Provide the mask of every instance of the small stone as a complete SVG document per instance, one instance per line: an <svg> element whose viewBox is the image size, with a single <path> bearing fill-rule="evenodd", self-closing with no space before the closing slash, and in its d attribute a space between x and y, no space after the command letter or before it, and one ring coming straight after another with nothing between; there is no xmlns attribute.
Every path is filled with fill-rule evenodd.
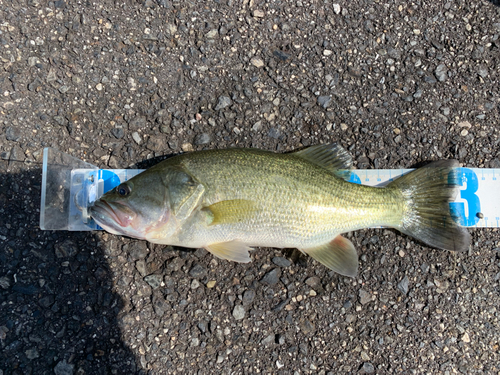
<svg viewBox="0 0 500 375"><path fill-rule="evenodd" d="M279 277L281 273L280 269L279 268L275 268L269 272L260 280L261 282L262 283L270 285L274 285L278 283Z"/></svg>
<svg viewBox="0 0 500 375"><path fill-rule="evenodd" d="M267 347L275 343L275 334L270 334L261 341L261 345Z"/></svg>
<svg viewBox="0 0 500 375"><path fill-rule="evenodd" d="M486 66L482 65L481 64L478 68L478 73L482 78L486 78L488 75L489 74L488 69Z"/></svg>
<svg viewBox="0 0 500 375"><path fill-rule="evenodd" d="M339 13L340 15L341 9L341 8L339 4L335 3L334 5L333 3L333 7L334 13L338 15Z"/></svg>
<svg viewBox="0 0 500 375"><path fill-rule="evenodd" d="M461 136L466 136L468 135L468 131L467 129L463 129L460 133Z"/></svg>
<svg viewBox="0 0 500 375"><path fill-rule="evenodd" d="M206 133L202 133L195 136L194 140L194 144L197 145L202 145L207 144L211 142L211 138L210 134Z"/></svg>
<svg viewBox="0 0 500 375"><path fill-rule="evenodd" d="M236 305L233 310L233 316L235 319L236 320L240 320L244 318L246 313L244 307L241 305Z"/></svg>
<svg viewBox="0 0 500 375"><path fill-rule="evenodd" d="M331 101L331 96L319 96L318 99L318 104L325 109L328 107Z"/></svg>
<svg viewBox="0 0 500 375"><path fill-rule="evenodd" d="M288 267L291 265L291 261L288 260L288 259L281 257L274 257L272 260L272 262L276 265L280 267Z"/></svg>
<svg viewBox="0 0 500 375"><path fill-rule="evenodd" d="M418 29L414 29L413 32L415 35L420 35L421 33L422 32Z"/></svg>
<svg viewBox="0 0 500 375"><path fill-rule="evenodd" d="M242 301L244 305L248 305L252 303L256 295L255 291L253 289L249 289L245 291L242 298Z"/></svg>
<svg viewBox="0 0 500 375"><path fill-rule="evenodd" d="M59 243L54 246L55 250L55 255L59 258L67 257L71 257L77 254L78 250L76 245L73 241L68 239L69 240L66 240L61 243Z"/></svg>
<svg viewBox="0 0 500 375"><path fill-rule="evenodd" d="M37 349L35 348L31 348L33 349L27 349L25 352L27 358L31 360L39 357L39 353Z"/></svg>
<svg viewBox="0 0 500 375"><path fill-rule="evenodd" d="M231 105L232 103L231 99L227 96L220 96L218 100L218 103L216 107L215 106L215 110L218 110L223 109Z"/></svg>
<svg viewBox="0 0 500 375"><path fill-rule="evenodd" d="M367 374L370 374L375 372L375 368L374 368L373 364L369 363L370 362L365 362L362 367L362 371Z"/></svg>
<svg viewBox="0 0 500 375"><path fill-rule="evenodd" d="M253 17L259 18L263 18L265 15L264 11L257 9L252 12Z"/></svg>
<svg viewBox="0 0 500 375"><path fill-rule="evenodd" d="M10 279L6 276L2 276L4 277L0 277L0 287L3 289L8 289L10 286Z"/></svg>
<svg viewBox="0 0 500 375"><path fill-rule="evenodd" d="M360 303L363 305L364 305L372 301L372 297L371 294L362 289L359 290Z"/></svg>
<svg viewBox="0 0 500 375"><path fill-rule="evenodd" d="M54 374L57 375L73 375L74 371L74 365L72 364L67 363L66 360L62 360L55 366L54 370Z"/></svg>
<svg viewBox="0 0 500 375"><path fill-rule="evenodd" d="M149 275L144 278L144 282L145 281L154 289L158 289L156 288L160 287L163 277L162 275L154 274L153 275Z"/></svg>
<svg viewBox="0 0 500 375"><path fill-rule="evenodd" d="M123 138L124 134L124 129L120 127L116 127L118 128L113 128L111 131L112 135L116 138L119 139Z"/></svg>
<svg viewBox="0 0 500 375"><path fill-rule="evenodd" d="M206 36L208 39L212 39L216 37L218 35L218 31L217 29L213 29L209 31L206 35Z"/></svg>
<svg viewBox="0 0 500 375"><path fill-rule="evenodd" d="M470 343L470 337L468 333L466 332L465 332L462 337L461 340L466 343Z"/></svg>
<svg viewBox="0 0 500 375"><path fill-rule="evenodd" d="M189 274L191 277L199 279L205 277L207 273L207 270L203 265L199 264L195 264L191 269L189 272Z"/></svg>
<svg viewBox="0 0 500 375"><path fill-rule="evenodd" d="M139 145L142 143L142 139L141 136L137 133L139 132L133 132L132 135L133 140Z"/></svg>
<svg viewBox="0 0 500 375"><path fill-rule="evenodd" d="M102 91L103 87L102 83L98 83L96 86L96 88L98 91Z"/></svg>
<svg viewBox="0 0 500 375"><path fill-rule="evenodd" d="M123 246L123 251L129 255L131 259L135 261L136 260L143 259L148 255L149 251L149 249L148 249L145 241L135 241L130 243Z"/></svg>
<svg viewBox="0 0 500 375"><path fill-rule="evenodd" d="M194 150L193 145L190 143L185 143L181 145L181 147L182 151L186 152L190 152Z"/></svg>
<svg viewBox="0 0 500 375"><path fill-rule="evenodd" d="M258 121L252 126L252 130L256 132L261 130L262 128L262 121Z"/></svg>
<svg viewBox="0 0 500 375"><path fill-rule="evenodd" d="M206 285L207 287L207 288L211 289L212 288L216 285L216 281L214 280L210 280L212 281L208 281Z"/></svg>
<svg viewBox="0 0 500 375"><path fill-rule="evenodd" d="M257 57L253 57L250 61L255 67L260 68L264 66L264 62L261 58Z"/></svg>
<svg viewBox="0 0 500 375"><path fill-rule="evenodd" d="M408 293L409 289L409 280L407 276L405 274L405 277L399 282L397 286L400 291L405 295Z"/></svg>
<svg viewBox="0 0 500 375"><path fill-rule="evenodd" d="M363 361L369 361L370 359L370 358L366 352L362 351L361 353L361 357Z"/></svg>
<svg viewBox="0 0 500 375"><path fill-rule="evenodd" d="M191 289L195 290L196 289L201 285L198 280L194 279L193 280L191 283Z"/></svg>
<svg viewBox="0 0 500 375"><path fill-rule="evenodd" d="M141 260L137 260L135 264L137 270L144 278L147 274L147 270L146 263L144 259L139 259Z"/></svg>
<svg viewBox="0 0 500 375"><path fill-rule="evenodd" d="M6 110L10 110L15 107L14 103L10 101L6 102L5 101L2 105L2 107Z"/></svg>
<svg viewBox="0 0 500 375"><path fill-rule="evenodd" d="M328 56L332 55L333 52L331 50L325 49L324 51L323 49L323 54L324 56Z"/></svg>
<svg viewBox="0 0 500 375"><path fill-rule="evenodd" d="M441 64L437 66L434 73L437 79L441 82L442 82L446 81L447 77L448 69L445 64Z"/></svg>
<svg viewBox="0 0 500 375"><path fill-rule="evenodd" d="M348 314L347 316L346 314L346 323L350 324L351 323L355 321L356 320L356 316L352 314Z"/></svg>
<svg viewBox="0 0 500 375"><path fill-rule="evenodd" d="M314 332L315 331L315 327L313 323L306 319L304 320L302 320L299 325L300 330L306 335L307 335Z"/></svg>
<svg viewBox="0 0 500 375"><path fill-rule="evenodd" d="M5 131L5 135L7 140L17 142L20 138L20 133L19 129L15 127L9 126Z"/></svg>

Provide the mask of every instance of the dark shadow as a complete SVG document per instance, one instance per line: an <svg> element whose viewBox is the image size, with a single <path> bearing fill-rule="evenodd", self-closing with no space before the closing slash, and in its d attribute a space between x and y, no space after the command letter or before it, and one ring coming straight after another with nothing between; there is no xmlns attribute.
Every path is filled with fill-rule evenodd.
<svg viewBox="0 0 500 375"><path fill-rule="evenodd" d="M500 0L487 0L490 2L494 5L496 6L500 6Z"/></svg>
<svg viewBox="0 0 500 375"><path fill-rule="evenodd" d="M7 167L7 161L0 161L0 332L0 369L6 374L133 374L142 372L133 354L121 339L122 335L118 316L124 305L120 296L113 291L113 281L104 248L91 232L44 231L39 229L39 216L41 181L41 168L26 172L22 163Z"/></svg>

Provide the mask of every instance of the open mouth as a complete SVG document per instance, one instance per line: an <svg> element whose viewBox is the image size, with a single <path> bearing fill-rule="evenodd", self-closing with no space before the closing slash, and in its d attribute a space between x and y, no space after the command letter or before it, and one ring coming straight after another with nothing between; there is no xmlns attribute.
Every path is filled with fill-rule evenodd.
<svg viewBox="0 0 500 375"><path fill-rule="evenodd" d="M111 204L101 200L97 200L99 201L94 202L94 205L90 207L90 215L99 225L103 226L109 226L116 227L118 230L120 226L123 228L128 226L132 218L130 215L117 208L115 204L111 203ZM127 209L124 205L122 209Z"/></svg>

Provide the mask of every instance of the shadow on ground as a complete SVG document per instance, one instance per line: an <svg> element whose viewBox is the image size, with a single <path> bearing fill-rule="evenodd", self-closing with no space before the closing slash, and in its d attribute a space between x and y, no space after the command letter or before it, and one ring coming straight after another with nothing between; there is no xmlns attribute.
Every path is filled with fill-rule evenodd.
<svg viewBox="0 0 500 375"><path fill-rule="evenodd" d="M112 276L106 260L106 251L95 235L86 232L42 231L38 228L41 175L41 169L28 172L16 170L15 166L7 169L6 162L2 161L0 177L0 236L2 247L0 251L0 369L5 374L130 374L139 372L134 356L121 339L119 316L124 301L113 290Z"/></svg>

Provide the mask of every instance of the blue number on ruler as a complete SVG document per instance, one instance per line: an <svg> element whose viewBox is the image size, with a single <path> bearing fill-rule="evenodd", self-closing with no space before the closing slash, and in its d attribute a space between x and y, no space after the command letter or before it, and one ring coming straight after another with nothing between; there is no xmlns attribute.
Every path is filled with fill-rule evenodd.
<svg viewBox="0 0 500 375"><path fill-rule="evenodd" d="M462 226L474 226L479 220L476 213L480 212L480 201L477 195L475 194L478 189L478 179L476 173L467 168L459 168L455 171L450 172L449 179L458 179L457 184L465 188L464 190L460 190L460 198L466 202L455 202L449 203L451 213L455 220ZM465 208L465 203L467 204L467 214Z"/></svg>
<svg viewBox="0 0 500 375"><path fill-rule="evenodd" d="M352 171L349 179L348 182L352 183L361 184L361 181L359 177L356 173L353 172Z"/></svg>

